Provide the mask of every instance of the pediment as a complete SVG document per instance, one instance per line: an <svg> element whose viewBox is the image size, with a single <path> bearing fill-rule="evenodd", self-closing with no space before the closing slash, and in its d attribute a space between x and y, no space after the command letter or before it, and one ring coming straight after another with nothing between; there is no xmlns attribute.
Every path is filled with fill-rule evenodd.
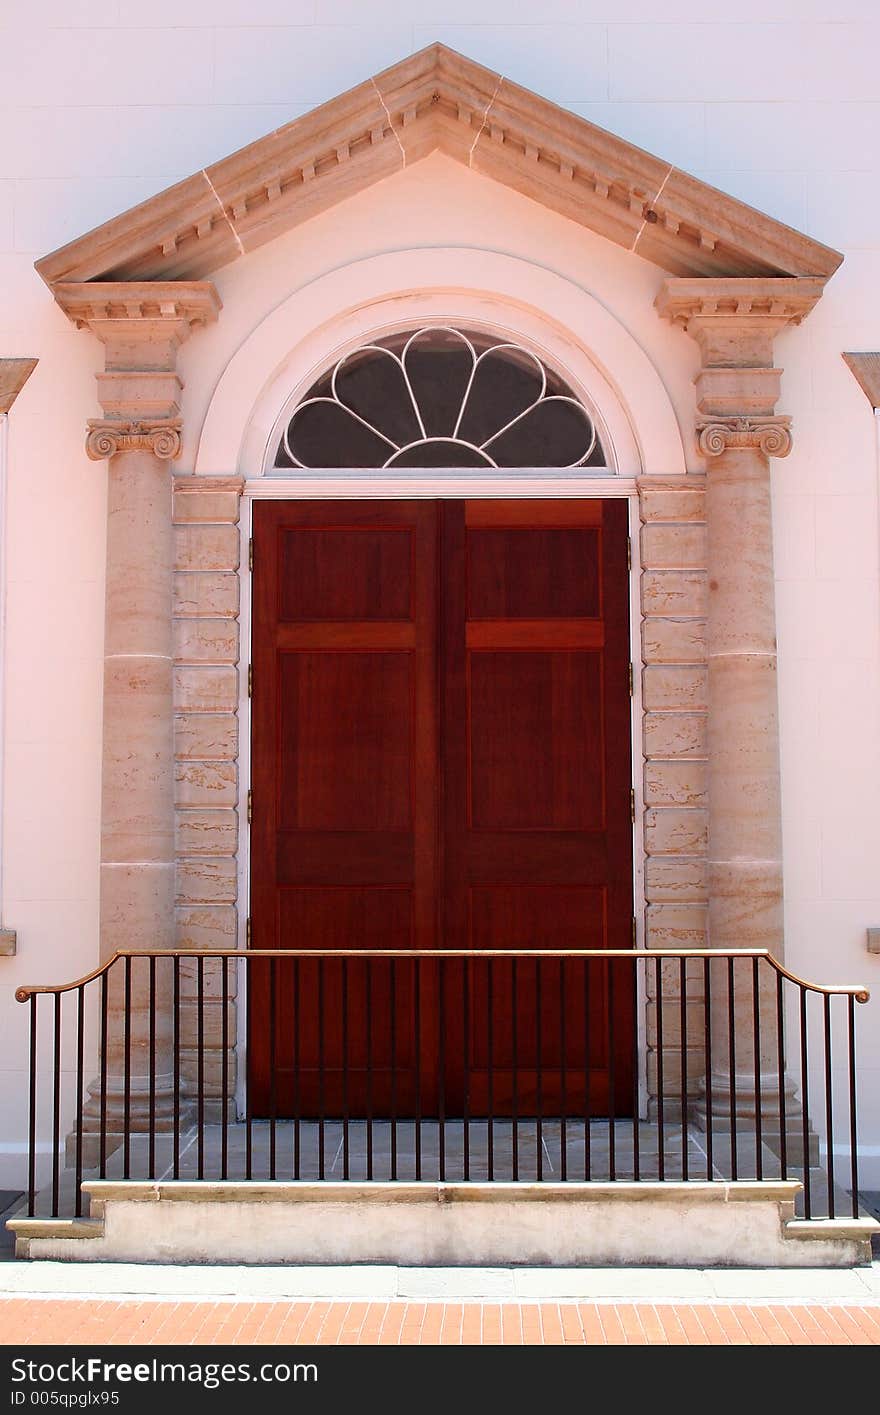
<svg viewBox="0 0 880 1415"><path fill-rule="evenodd" d="M435 44L109 221L37 262L36 268L47 283L97 281L168 281L200 279L354 194L437 150L680 276L830 276L842 261L842 255L440 44Z"/></svg>

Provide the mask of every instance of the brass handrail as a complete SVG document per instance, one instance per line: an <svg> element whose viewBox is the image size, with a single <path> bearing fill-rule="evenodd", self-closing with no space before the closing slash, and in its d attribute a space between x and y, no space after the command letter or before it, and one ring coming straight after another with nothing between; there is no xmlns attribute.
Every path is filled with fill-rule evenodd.
<svg viewBox="0 0 880 1415"><path fill-rule="evenodd" d="M15 991L16 1001L25 1002L37 994L59 994L79 988L105 974L117 960L128 958L247 958L357 959L361 960L387 958L438 959L542 958L573 959L692 958L712 959L739 958L766 959L776 972L802 988L823 995L850 995L862 1005L870 1000L870 990L863 985L835 984L825 985L811 982L792 972L777 960L767 948L710 948L688 949L519 949L472 950L458 949L345 949L327 950L305 949L219 949L167 948L153 950L135 949L119 949L91 972L65 984L49 985L21 985Z"/></svg>

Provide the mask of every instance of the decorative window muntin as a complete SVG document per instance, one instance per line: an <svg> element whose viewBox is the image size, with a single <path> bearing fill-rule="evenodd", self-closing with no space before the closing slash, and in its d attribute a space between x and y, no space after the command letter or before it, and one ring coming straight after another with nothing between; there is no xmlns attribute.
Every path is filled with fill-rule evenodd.
<svg viewBox="0 0 880 1415"><path fill-rule="evenodd" d="M445 325L432 325L379 339L344 355L313 384L287 421L275 454L274 470L476 468L501 470L518 468L603 469L607 461L591 414L565 383L532 352L510 341Z"/></svg>

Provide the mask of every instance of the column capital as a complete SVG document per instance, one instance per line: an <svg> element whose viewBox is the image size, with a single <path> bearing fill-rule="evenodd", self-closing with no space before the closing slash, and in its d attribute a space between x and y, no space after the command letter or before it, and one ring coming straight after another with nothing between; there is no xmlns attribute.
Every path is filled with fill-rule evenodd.
<svg viewBox="0 0 880 1415"><path fill-rule="evenodd" d="M147 450L160 459L174 459L180 452L180 380L176 371L177 350L193 330L216 321L222 303L211 281L61 282L52 288L57 302L77 328L92 332L105 345L105 369L97 375L98 395L105 417L88 421L86 452L93 461L111 457L119 452L136 449Z"/></svg>
<svg viewBox="0 0 880 1415"><path fill-rule="evenodd" d="M707 457L716 457L729 450L755 449L767 456L783 457L788 455L792 447L792 438L789 418L785 414L765 417L731 418L723 420L713 419L698 419L696 427L699 450Z"/></svg>
<svg viewBox="0 0 880 1415"><path fill-rule="evenodd" d="M776 412L782 370L774 367L773 340L787 326L801 323L822 295L824 280L810 277L772 277L666 278L654 302L659 314L690 334L700 348L702 368L695 378L697 413L696 429L698 450L705 457L715 458L730 450L751 451L762 458L787 456L793 444L789 418Z"/></svg>

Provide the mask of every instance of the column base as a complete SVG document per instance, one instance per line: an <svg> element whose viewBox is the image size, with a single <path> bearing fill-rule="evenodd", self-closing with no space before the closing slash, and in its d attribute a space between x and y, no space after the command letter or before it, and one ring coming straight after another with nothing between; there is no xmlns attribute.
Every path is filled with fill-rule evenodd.
<svg viewBox="0 0 880 1415"><path fill-rule="evenodd" d="M809 1168L819 1165L819 1137L808 1123L806 1147L804 1141L803 1110L794 1082L786 1077L784 1084L784 1129L786 1164L800 1168L804 1165L805 1151ZM767 1077L766 1086L760 1090L761 1143L776 1156L781 1158L783 1130L781 1120L777 1078L775 1074ZM735 1077L735 1118L737 1131L743 1137L755 1137L759 1104L754 1082L754 1074L737 1073ZM712 1135L727 1135L732 1131L730 1073L712 1073L710 1090ZM691 1121L700 1132L706 1133L709 1125L709 1107L704 1083L703 1092L691 1108Z"/></svg>

